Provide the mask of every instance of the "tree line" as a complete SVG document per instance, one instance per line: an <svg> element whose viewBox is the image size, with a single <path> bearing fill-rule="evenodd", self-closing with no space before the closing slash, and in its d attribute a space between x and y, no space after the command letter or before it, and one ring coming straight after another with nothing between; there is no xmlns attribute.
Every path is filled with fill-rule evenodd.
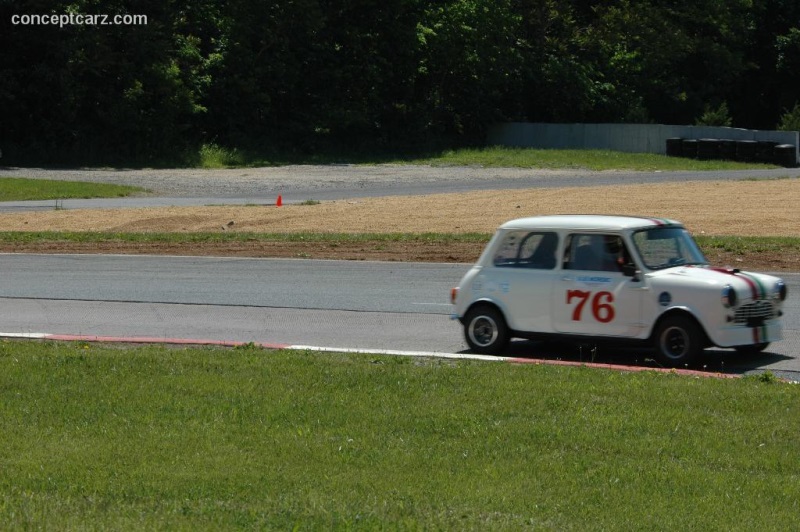
<svg viewBox="0 0 800 532"><path fill-rule="evenodd" d="M795 0L245 0L0 0L0 144L4 164L27 163L57 164L177 161L206 144L270 153L361 152L402 152L481 143L488 125L499 121L711 123L762 129L796 126L800 88L800 3ZM25 25L12 23L13 14L146 14L145 25Z"/></svg>

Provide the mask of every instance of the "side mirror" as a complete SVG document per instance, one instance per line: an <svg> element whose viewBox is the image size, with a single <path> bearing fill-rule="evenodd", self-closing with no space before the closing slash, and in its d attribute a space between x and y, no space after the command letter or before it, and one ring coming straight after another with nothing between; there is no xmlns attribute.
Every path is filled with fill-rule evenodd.
<svg viewBox="0 0 800 532"><path fill-rule="evenodd" d="M622 271L623 275L628 277L632 277L634 281L638 281L638 272L636 268L635 264L630 263L622 265Z"/></svg>

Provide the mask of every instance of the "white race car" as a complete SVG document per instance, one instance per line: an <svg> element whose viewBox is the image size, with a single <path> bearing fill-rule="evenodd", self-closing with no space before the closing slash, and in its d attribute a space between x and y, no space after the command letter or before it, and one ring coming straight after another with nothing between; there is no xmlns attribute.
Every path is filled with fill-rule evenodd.
<svg viewBox="0 0 800 532"><path fill-rule="evenodd" d="M516 219L501 225L478 261L452 291L453 317L463 324L466 341L473 351L486 354L501 354L512 337L536 339L555 336L583 339L622 339L648 342L655 348L657 357L666 365L679 366L693 363L707 346L732 347L745 352L759 352L781 337L782 304L788 294L785 283L775 276L711 267L688 231L678 221L643 217L584 215L559 215Z"/></svg>

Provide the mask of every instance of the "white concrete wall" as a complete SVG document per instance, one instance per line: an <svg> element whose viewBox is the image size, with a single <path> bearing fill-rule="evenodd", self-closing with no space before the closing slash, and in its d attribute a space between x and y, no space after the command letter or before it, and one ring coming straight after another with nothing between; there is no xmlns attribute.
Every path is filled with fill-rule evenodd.
<svg viewBox="0 0 800 532"><path fill-rule="evenodd" d="M488 145L494 145L551 149L567 148L584 149L606 149L625 152L652 153L666 154L666 139L676 137L691 139L712 138L716 139L769 141L794 145L796 149L796 160L800 160L800 145L798 132L752 130L724 127L664 125L656 124L584 124L518 123L497 124L489 129L487 141Z"/></svg>

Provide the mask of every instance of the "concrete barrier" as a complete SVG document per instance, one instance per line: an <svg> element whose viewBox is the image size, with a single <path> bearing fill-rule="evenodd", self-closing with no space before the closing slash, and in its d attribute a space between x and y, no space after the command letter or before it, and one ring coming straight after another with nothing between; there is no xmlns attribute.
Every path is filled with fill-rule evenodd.
<svg viewBox="0 0 800 532"><path fill-rule="evenodd" d="M494 125L488 130L487 145L549 149L605 149L625 152L666 154L667 138L697 139L713 139L737 141L768 141L783 145L790 144L795 146L795 164L800 158L800 135L793 131L763 131L724 127L667 125L655 124L593 124L529 123L515 122Z"/></svg>

